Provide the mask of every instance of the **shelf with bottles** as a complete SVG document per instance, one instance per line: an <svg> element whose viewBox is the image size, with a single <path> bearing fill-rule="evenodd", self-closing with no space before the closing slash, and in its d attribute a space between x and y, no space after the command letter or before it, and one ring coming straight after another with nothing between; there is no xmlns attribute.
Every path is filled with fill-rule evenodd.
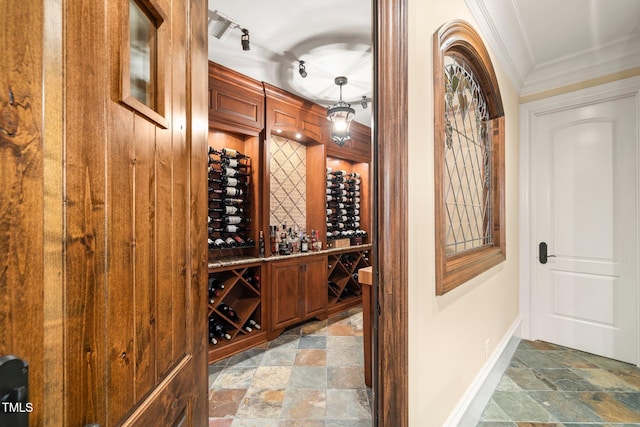
<svg viewBox="0 0 640 427"><path fill-rule="evenodd" d="M360 299L362 292L361 286L358 280L358 270L371 265L368 250L357 251L357 250L349 249L343 252L334 253L329 255L328 264L328 273L327 277L328 285L328 292L329 310L332 312L346 308L344 305L354 305L360 303Z"/></svg>
<svg viewBox="0 0 640 427"><path fill-rule="evenodd" d="M262 268L260 264L252 264L209 273L208 290L209 344L209 363L236 353L259 343L266 341L266 333L262 328L263 321L262 314L263 299L261 285L261 272Z"/></svg>
<svg viewBox="0 0 640 427"><path fill-rule="evenodd" d="M209 258L216 258L234 256L256 256L258 250L256 224L259 206L257 194L259 187L258 159L260 154L260 138L218 131L210 129L208 149L209 159L208 178L208 214Z"/></svg>
<svg viewBox="0 0 640 427"><path fill-rule="evenodd" d="M326 190L325 194L326 206L326 239L328 248L338 248L359 245L367 243L369 230L371 223L370 215L369 176L369 163L354 163L341 159L326 157Z"/></svg>

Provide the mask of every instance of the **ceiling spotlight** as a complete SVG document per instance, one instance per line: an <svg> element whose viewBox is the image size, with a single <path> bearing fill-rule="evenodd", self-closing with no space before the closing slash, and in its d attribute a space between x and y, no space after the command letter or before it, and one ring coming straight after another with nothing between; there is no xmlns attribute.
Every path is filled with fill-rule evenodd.
<svg viewBox="0 0 640 427"><path fill-rule="evenodd" d="M361 103L362 108L365 109L368 107L368 101L366 96L362 96Z"/></svg>
<svg viewBox="0 0 640 427"><path fill-rule="evenodd" d="M308 74L306 71L305 65L305 61L300 60L299 63L299 73L302 78L306 78Z"/></svg>
<svg viewBox="0 0 640 427"><path fill-rule="evenodd" d="M242 30L241 28L242 33L241 40L242 50L246 51L250 50L249 30L243 28Z"/></svg>
<svg viewBox="0 0 640 427"><path fill-rule="evenodd" d="M332 128L331 137L334 142L340 146L343 146L347 141L351 139L349 129L351 123L355 115L355 111L350 105L343 101L342 96L342 86L347 84L347 78L343 76L335 77L335 84L340 87L340 98L337 104L327 109L327 119L332 122Z"/></svg>

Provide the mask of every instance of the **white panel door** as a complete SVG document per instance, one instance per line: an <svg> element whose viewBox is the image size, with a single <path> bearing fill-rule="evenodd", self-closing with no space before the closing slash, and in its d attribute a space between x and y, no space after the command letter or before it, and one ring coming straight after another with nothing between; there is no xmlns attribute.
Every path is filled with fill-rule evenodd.
<svg viewBox="0 0 640 427"><path fill-rule="evenodd" d="M532 130L534 231L537 254L540 241L548 244L548 263L537 262L534 271L533 294L535 311L533 315L535 336L542 340L636 364L637 332L636 213L637 113L634 98L628 97L537 116Z"/></svg>

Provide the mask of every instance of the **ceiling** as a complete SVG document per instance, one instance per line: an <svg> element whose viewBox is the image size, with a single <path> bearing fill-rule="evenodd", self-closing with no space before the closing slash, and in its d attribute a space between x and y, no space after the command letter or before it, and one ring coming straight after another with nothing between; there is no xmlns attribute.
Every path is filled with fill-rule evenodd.
<svg viewBox="0 0 640 427"><path fill-rule="evenodd" d="M371 108L363 109L360 103L362 97L372 98L371 0L208 0L209 16L209 59L260 81L264 81L324 106L336 104L340 89L333 83L336 76L346 76L349 82L343 89L343 97L356 111L356 121L371 124ZM519 94L523 96L640 66L640 0L465 0L484 38ZM241 28L249 29L251 50L245 52L241 47ZM220 39L213 34L222 33L220 15L224 15L233 22L227 32ZM298 63L304 60L308 76L303 79L298 73Z"/></svg>
<svg viewBox="0 0 640 427"><path fill-rule="evenodd" d="M640 0L465 0L478 24L480 31L504 68L520 95L526 95L595 78L640 66Z"/></svg>
<svg viewBox="0 0 640 427"><path fill-rule="evenodd" d="M209 59L260 81L266 82L324 106L334 105L338 101L340 89L335 83L335 77L346 76L349 82L343 87L343 99L356 110L355 120L369 125L371 121L371 108L363 109L360 103L364 95L370 102L372 95L371 0L267 0L209 0ZM235 23L221 40L214 35L220 29L220 13ZM241 28L249 29L250 51L243 51L241 47ZM299 60L305 61L307 77L303 79L298 72Z"/></svg>

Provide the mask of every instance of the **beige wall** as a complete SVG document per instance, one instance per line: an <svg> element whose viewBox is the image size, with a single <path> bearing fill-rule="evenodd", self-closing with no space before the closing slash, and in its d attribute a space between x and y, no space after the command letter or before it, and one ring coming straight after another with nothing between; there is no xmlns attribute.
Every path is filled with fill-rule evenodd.
<svg viewBox="0 0 640 427"><path fill-rule="evenodd" d="M448 418L486 362L485 343L489 339L491 353L518 317L518 141L519 135L518 96L493 57L493 62L497 73L505 109L506 125L506 167L507 261L440 298L435 296L434 271L434 238L433 115L432 36L439 26L451 19L464 19L477 27L463 0L432 1L409 0L409 240L409 417L411 426L441 426Z"/></svg>

